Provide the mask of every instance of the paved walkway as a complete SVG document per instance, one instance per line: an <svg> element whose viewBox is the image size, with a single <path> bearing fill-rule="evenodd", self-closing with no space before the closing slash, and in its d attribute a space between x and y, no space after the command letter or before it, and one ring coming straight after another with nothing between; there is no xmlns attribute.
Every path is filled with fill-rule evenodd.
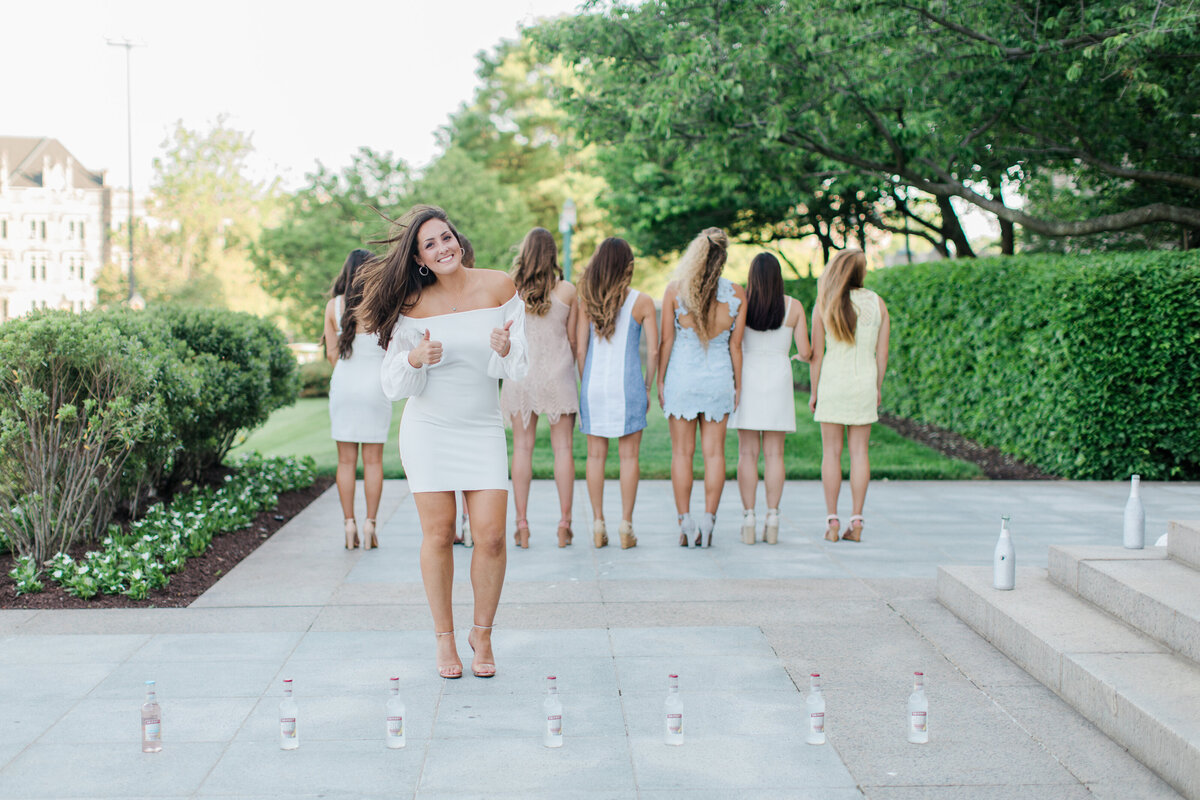
<svg viewBox="0 0 1200 800"><path fill-rule="evenodd" d="M340 510L332 488L188 609L0 612L0 798L385 798L809 798L816 800L1175 798L1174 791L936 603L934 579L937 564L989 563L1001 513L1009 513L1020 566L1045 565L1048 544L1119 543L1123 484L1058 482L878 482L871 487L865 542L829 544L820 539L823 514L819 484L793 481L785 490L779 545L741 545L736 487L728 484L713 549L677 548L669 483L643 482L635 523L640 543L634 550L591 548L583 483L576 484L577 544L563 551L553 545L557 503L552 483L534 484L531 549L509 549L508 574L495 634L498 677L444 681L435 676L432 635L417 563L418 525L404 481L386 486L379 551L349 553L341 547ZM1200 517L1200 484L1144 484L1150 541L1164 531L1167 519ZM920 747L904 741L905 704L913 670L926 672L932 742ZM164 718L164 751L140 754L137 723L143 680L156 679ZM546 674L557 674L564 707L565 747L547 751L539 739L542 684ZM804 745L803 699L810 671L822 672L828 707L828 745ZM679 672L685 707L686 745L672 749L661 744L661 712L668 672ZM387 678L399 674L408 715L408 748L386 751L382 737ZM284 676L296 680L301 748L287 753L277 747L277 705ZM456 548L459 649L469 665L469 550ZM614 481L606 497L610 521L620 517Z"/></svg>

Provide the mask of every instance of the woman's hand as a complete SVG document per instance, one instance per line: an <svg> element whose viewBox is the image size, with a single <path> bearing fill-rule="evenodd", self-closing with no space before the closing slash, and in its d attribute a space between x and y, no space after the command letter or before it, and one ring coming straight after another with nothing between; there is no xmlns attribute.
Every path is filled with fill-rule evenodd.
<svg viewBox="0 0 1200 800"><path fill-rule="evenodd" d="M664 391L661 379L658 384L658 389L657 391L659 404L660 408L665 408Z"/></svg>
<svg viewBox="0 0 1200 800"><path fill-rule="evenodd" d="M511 346L509 332L514 320L510 320L501 328L493 328L490 338L490 345L493 350L499 354L502 358L507 356Z"/></svg>
<svg viewBox="0 0 1200 800"><path fill-rule="evenodd" d="M418 369L439 363L442 357L442 342L431 340L430 332L427 328L421 342L408 353L408 361L411 366Z"/></svg>
<svg viewBox="0 0 1200 800"><path fill-rule="evenodd" d="M815 413L817 401L816 391L814 389L810 395L808 406L809 406L810 413Z"/></svg>

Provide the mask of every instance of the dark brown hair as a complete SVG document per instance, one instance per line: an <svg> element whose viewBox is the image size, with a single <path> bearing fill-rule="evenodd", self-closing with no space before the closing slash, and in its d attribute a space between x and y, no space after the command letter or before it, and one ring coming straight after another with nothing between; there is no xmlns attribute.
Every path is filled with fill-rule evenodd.
<svg viewBox="0 0 1200 800"><path fill-rule="evenodd" d="M343 296L344 301L340 324L341 332L338 338L338 356L341 360L350 358L353 350L353 344L357 331L357 322L355 312L361 301L362 293L361 285L355 281L359 267L373 256L371 252L362 248L351 251L332 287L331 293L334 297Z"/></svg>
<svg viewBox="0 0 1200 800"><path fill-rule="evenodd" d="M442 209L431 205L416 205L394 223L391 233L387 238L372 243L389 245L387 252L368 261L358 271L357 281L361 284L362 299L357 311L357 317L365 332L376 333L381 347L386 349L399 317L413 308L418 301L424 288L436 282L436 274L428 269L423 276L418 269L417 254L417 236L420 229L426 222L435 219L445 222L463 250L462 263L464 267L474 266L474 253L468 240L457 231Z"/></svg>
<svg viewBox="0 0 1200 800"><path fill-rule="evenodd" d="M552 234L545 228L535 227L526 234L518 254L514 259L510 273L519 295L523 298L528 312L536 316L544 316L551 307L551 292L564 276L557 263L557 248Z"/></svg>
<svg viewBox="0 0 1200 800"><path fill-rule="evenodd" d="M596 335L609 340L615 331L617 315L625 299L632 275L634 263L633 253L629 244L621 238L611 237L601 242L578 281L578 293L580 308L595 327Z"/></svg>
<svg viewBox="0 0 1200 800"><path fill-rule="evenodd" d="M774 330L783 324L785 317L785 309L784 290L780 264L777 258L772 254L763 252L757 255L751 262L747 284L747 309L746 326L757 331Z"/></svg>

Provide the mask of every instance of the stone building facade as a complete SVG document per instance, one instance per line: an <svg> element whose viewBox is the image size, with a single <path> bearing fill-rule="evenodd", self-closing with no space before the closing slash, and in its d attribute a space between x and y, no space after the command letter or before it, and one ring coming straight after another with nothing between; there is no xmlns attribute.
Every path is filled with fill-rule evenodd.
<svg viewBox="0 0 1200 800"><path fill-rule="evenodd" d="M110 256L111 191L103 172L93 173L82 166L60 142L52 138L0 136L0 322L40 308L59 308L78 312L94 306L97 300L96 277Z"/></svg>

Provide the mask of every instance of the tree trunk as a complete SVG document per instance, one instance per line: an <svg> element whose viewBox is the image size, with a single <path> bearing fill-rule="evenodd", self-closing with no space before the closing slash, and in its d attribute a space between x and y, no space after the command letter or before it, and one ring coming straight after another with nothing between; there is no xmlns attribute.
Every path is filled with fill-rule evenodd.
<svg viewBox="0 0 1200 800"><path fill-rule="evenodd" d="M949 195L938 194L936 198L942 216L943 230L948 240L954 244L956 257L975 257L975 253L971 247L966 235L952 206Z"/></svg>
<svg viewBox="0 0 1200 800"><path fill-rule="evenodd" d="M1001 237L1001 251L1002 255L1013 255L1015 251L1014 234L1015 225L1011 221L1000 219L999 221Z"/></svg>

